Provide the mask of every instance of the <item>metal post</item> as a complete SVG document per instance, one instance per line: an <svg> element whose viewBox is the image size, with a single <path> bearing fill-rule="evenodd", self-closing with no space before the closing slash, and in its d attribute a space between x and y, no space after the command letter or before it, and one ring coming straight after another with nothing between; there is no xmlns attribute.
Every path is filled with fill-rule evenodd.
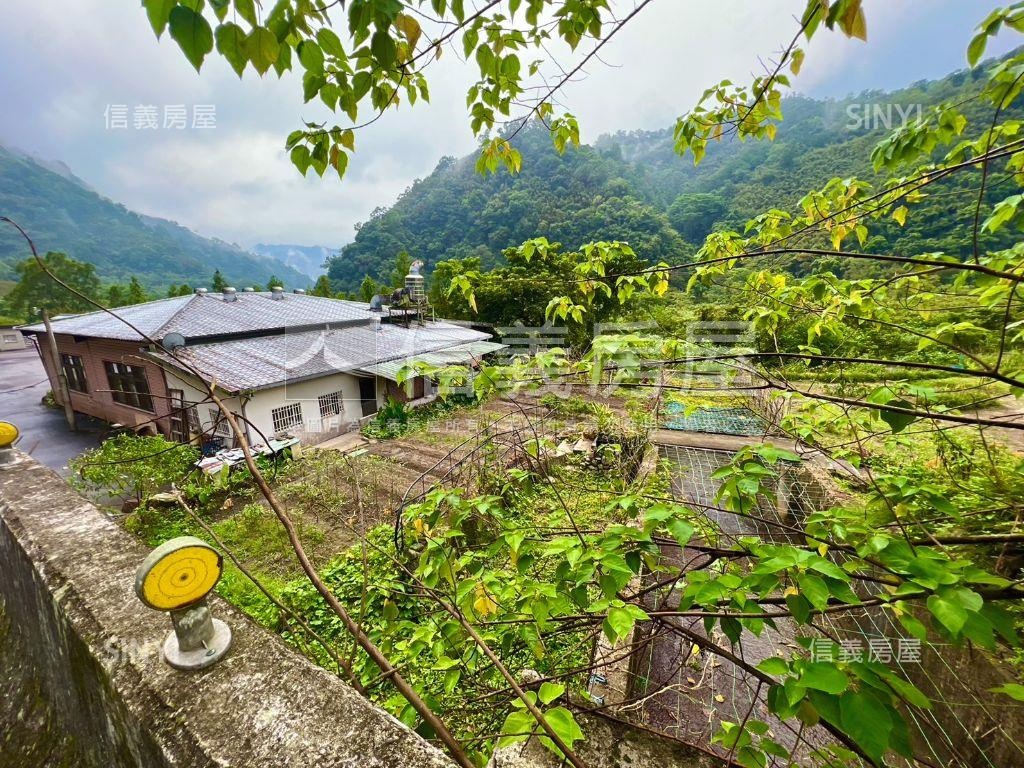
<svg viewBox="0 0 1024 768"><path fill-rule="evenodd" d="M69 388L67 384L67 378L62 366L58 349L47 309L43 308L42 313L49 349L55 369L60 395L69 429L74 432L76 428L75 415L71 401Z"/></svg>

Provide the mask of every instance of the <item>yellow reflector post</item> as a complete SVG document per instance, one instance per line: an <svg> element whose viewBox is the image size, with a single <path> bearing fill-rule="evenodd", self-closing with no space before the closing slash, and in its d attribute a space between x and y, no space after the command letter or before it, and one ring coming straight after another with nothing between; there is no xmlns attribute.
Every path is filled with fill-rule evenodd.
<svg viewBox="0 0 1024 768"><path fill-rule="evenodd" d="M172 539L153 550L140 567L136 577L136 593L143 603L156 610L176 610L200 601L214 588L222 573L222 558L219 553L202 540L195 537L186 536Z"/></svg>
<svg viewBox="0 0 1024 768"><path fill-rule="evenodd" d="M20 433L17 427L12 423L5 421L0 421L0 448L9 448L18 438Z"/></svg>

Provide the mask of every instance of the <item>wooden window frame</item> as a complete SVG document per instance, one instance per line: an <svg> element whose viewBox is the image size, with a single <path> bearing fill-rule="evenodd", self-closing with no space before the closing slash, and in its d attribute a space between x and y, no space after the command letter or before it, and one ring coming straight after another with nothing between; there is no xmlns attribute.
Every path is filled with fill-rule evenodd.
<svg viewBox="0 0 1024 768"><path fill-rule="evenodd" d="M70 390L81 393L89 393L88 382L86 375L83 358L79 355L67 353L60 353L60 360L61 369Z"/></svg>
<svg viewBox="0 0 1024 768"><path fill-rule="evenodd" d="M104 366L112 398L116 403L151 413L155 412L152 396L145 367L125 363L104 360Z"/></svg>
<svg viewBox="0 0 1024 768"><path fill-rule="evenodd" d="M170 410L168 418L170 437L178 442L187 443L190 439L190 432L187 414L187 408L184 398L184 391L180 389L168 389L168 396Z"/></svg>

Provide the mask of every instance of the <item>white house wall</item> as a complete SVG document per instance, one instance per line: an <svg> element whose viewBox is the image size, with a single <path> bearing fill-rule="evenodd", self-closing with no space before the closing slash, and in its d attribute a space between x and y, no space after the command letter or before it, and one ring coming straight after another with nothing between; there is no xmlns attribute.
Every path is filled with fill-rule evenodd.
<svg viewBox="0 0 1024 768"><path fill-rule="evenodd" d="M307 444L317 443L352 429L362 416L358 379L353 374L339 373L323 377L254 392L245 405L246 416L269 436L274 434L272 410L296 402L302 407L303 427L288 430L298 436ZM342 415L321 419L318 397L335 392L341 392Z"/></svg>
<svg viewBox="0 0 1024 768"><path fill-rule="evenodd" d="M235 397L223 398L224 405L237 414L243 414L251 425L248 429L250 441L261 442L260 433L268 437L274 436L272 410L296 402L302 406L303 425L288 431L301 438L304 444L314 444L351 430L363 417L359 389L359 377L348 373L339 373L257 391L241 399ZM210 411L216 407L207 400L207 394L188 381L168 372L168 388L183 390L186 402L195 405L203 432L212 430L214 419ZM320 418L319 396L341 392L342 414L338 417ZM385 396L382 382L377 381L377 409L384 405Z"/></svg>
<svg viewBox="0 0 1024 768"><path fill-rule="evenodd" d="M216 405L208 399L206 391L197 387L189 380L175 375L172 371L165 369L167 381L167 386L169 390L177 389L183 391L186 405L194 406L201 430L207 435L212 434L216 419L212 412L217 410ZM238 415L242 415L242 408L239 399L234 397L226 397L218 394L225 406ZM258 443L260 439L256 432L242 423L243 428L247 428L247 433L250 440ZM246 417L250 418L246 407Z"/></svg>

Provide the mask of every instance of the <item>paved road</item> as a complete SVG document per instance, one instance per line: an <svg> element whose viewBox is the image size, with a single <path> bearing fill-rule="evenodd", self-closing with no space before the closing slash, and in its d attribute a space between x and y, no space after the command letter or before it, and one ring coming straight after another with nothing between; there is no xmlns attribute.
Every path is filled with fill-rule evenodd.
<svg viewBox="0 0 1024 768"><path fill-rule="evenodd" d="M46 408L40 402L49 389L49 384L35 348L30 345L24 349L0 352L0 420L10 421L17 425L22 435L17 447L29 453L39 461L63 474L67 474L67 463L70 458L99 443L100 435L99 428L94 424L85 425L82 431L72 433L68 430L62 410Z"/></svg>

